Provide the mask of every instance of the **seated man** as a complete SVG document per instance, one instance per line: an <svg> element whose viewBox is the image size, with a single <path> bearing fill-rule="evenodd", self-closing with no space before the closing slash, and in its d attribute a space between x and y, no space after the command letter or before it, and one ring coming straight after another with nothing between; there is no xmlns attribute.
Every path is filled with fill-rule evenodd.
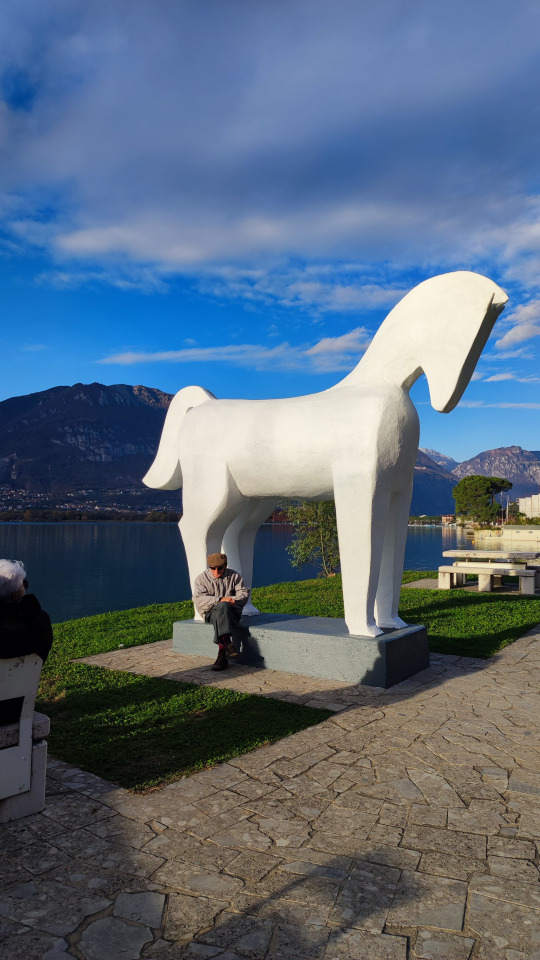
<svg viewBox="0 0 540 960"><path fill-rule="evenodd" d="M241 618L242 609L249 599L249 589L245 587L241 575L227 567L227 555L220 553L214 553L208 556L208 568L195 579L193 601L196 608L207 623L212 623L214 627L214 641L219 647L218 657L212 666L212 670L222 670L228 667L228 655L237 656L231 639L232 631Z"/></svg>
<svg viewBox="0 0 540 960"><path fill-rule="evenodd" d="M50 619L47 613L43 611L35 595L25 593L28 585L23 564L19 561L0 559L0 659L9 659L36 653L45 661L51 648L53 637ZM18 718L21 706L12 701L6 701L0 705L0 724L15 722Z"/></svg>

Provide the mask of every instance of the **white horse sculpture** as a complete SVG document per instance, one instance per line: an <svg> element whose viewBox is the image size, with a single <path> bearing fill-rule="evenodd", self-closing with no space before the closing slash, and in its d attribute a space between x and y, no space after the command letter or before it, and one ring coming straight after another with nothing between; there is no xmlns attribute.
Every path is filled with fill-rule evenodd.
<svg viewBox="0 0 540 960"><path fill-rule="evenodd" d="M225 551L231 567L241 572L248 586L252 583L253 550L256 531L281 499L335 499L346 624L351 634L375 637L384 629L407 626L397 615L409 511L419 436L419 421L408 391L423 371L427 377L433 408L446 414L456 406L468 384L495 321L508 298L491 280L471 272L454 272L426 280L406 295L388 315L356 368L334 387L316 394L294 398L267 400L218 400L206 390L192 385L179 391L170 404L156 458L143 480L148 487L170 490L183 487L183 516L179 524L186 551L191 581L205 568L209 552ZM244 613L257 614L252 604Z"/></svg>

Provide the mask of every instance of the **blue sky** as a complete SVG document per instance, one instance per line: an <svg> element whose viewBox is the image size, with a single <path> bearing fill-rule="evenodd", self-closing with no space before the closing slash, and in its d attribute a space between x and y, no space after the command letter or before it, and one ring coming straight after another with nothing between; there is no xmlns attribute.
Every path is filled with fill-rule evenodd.
<svg viewBox="0 0 540 960"><path fill-rule="evenodd" d="M421 444L462 460L492 447L514 444L539 450L540 370L540 5L534 0L459 0L450 4L405 0L169 0L3 0L0 10L0 302L2 306L0 399L76 382L140 383L172 392L195 382L222 397L272 397L311 393L330 386L355 366L387 311L418 281L449 270L473 269L492 277L511 297L459 407L447 416L432 410L424 378L412 390L421 418Z"/></svg>

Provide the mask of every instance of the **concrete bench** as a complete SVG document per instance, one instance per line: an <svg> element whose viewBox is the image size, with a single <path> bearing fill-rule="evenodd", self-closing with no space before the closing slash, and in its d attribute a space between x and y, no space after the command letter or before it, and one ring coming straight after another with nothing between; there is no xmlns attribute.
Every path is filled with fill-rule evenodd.
<svg viewBox="0 0 540 960"><path fill-rule="evenodd" d="M527 568L535 571L535 585L536 589L540 589L540 562L538 560L527 562Z"/></svg>
<svg viewBox="0 0 540 960"><path fill-rule="evenodd" d="M50 722L47 716L33 712L43 661L36 653L22 657L0 660L0 704L3 722L0 721L0 822L15 820L41 811L45 804L45 784L47 749L46 738L49 732Z"/></svg>
<svg viewBox="0 0 540 960"><path fill-rule="evenodd" d="M450 566L440 566L438 573L438 589L450 589L454 587L465 585L467 574L474 574L478 576L478 592L491 592L494 584L502 585L502 575L518 576L519 580L520 593L528 595L534 595L537 575L536 569L528 569L521 565L498 563L458 562Z"/></svg>

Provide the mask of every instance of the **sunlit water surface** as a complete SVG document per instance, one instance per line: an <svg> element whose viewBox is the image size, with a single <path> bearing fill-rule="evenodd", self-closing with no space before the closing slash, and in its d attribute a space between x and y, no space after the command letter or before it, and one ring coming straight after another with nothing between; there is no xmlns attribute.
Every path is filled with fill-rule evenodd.
<svg viewBox="0 0 540 960"><path fill-rule="evenodd" d="M185 556L177 525L166 523L0 523L0 556L23 560L27 569L30 585L55 622L107 611L189 598L190 590ZM255 551L254 586L260 586L283 581L305 579L317 576L316 567L306 567L300 571L291 566L286 549L292 538L292 528L286 525L264 525L258 532ZM426 570L437 568L442 562L442 551L468 545L462 534L458 544L456 530L436 527L409 527L404 569Z"/></svg>

